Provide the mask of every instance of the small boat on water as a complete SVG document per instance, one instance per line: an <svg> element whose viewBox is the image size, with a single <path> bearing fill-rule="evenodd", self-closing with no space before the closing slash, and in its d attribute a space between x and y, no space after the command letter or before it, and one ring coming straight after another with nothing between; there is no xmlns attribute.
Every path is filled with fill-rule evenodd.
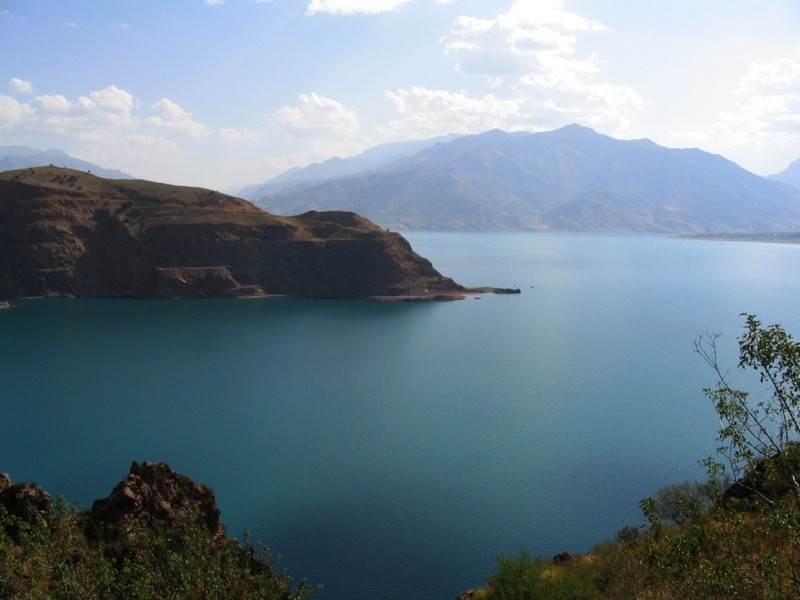
<svg viewBox="0 0 800 600"><path fill-rule="evenodd" d="M7 309L11 308L12 306L10 302L4 301L0 301L0 310Z"/></svg>

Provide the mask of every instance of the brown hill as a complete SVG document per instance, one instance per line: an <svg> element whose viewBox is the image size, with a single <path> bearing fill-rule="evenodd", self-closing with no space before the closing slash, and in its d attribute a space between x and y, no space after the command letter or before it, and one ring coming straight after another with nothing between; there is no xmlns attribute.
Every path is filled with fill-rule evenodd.
<svg viewBox="0 0 800 600"><path fill-rule="evenodd" d="M398 234L385 231L363 218L347 212L310 212L294 217L275 217L243 200L205 189L167 185L139 180L107 180L84 172L50 166L0 172L0 297L86 296L150 298L193 297L231 297L277 295L322 298L422 298L452 297L470 291L442 276Z"/></svg>

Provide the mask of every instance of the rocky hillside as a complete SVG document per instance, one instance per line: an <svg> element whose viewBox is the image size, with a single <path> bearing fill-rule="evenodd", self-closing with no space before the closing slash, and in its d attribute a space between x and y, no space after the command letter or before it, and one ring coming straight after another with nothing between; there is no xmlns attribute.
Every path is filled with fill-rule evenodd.
<svg viewBox="0 0 800 600"><path fill-rule="evenodd" d="M291 218L273 216L243 200L205 189L173 186L138 180L112 180L73 170L51 167L39 167L0 173L0 297L84 296L150 298L197 297L235 297L277 295L320 298L404 298L425 299L454 297L469 290L440 275L427 260L415 254L403 236L385 231L355 214L343 212L310 212Z"/></svg>
<svg viewBox="0 0 800 600"><path fill-rule="evenodd" d="M573 125L543 133L491 131L433 145L410 157L350 176L300 184L283 192L268 194L255 203L276 214L293 214L311 209L320 210L342 209L355 211L379 224L398 229L627 231L677 233L756 232L792 231L800 229L800 190L748 172L725 158L695 149L669 149L648 140L617 140L581 126Z"/></svg>
<svg viewBox="0 0 800 600"><path fill-rule="evenodd" d="M109 496L95 501L90 509L77 512L62 500L55 500L38 485L13 482L8 474L0 473L0 598L258 598L269 600L302 600L314 590L302 582L295 588L286 573L277 574L273 569L275 559L250 545L226 537L213 491L174 471L166 463L132 463L129 474L116 485Z"/></svg>

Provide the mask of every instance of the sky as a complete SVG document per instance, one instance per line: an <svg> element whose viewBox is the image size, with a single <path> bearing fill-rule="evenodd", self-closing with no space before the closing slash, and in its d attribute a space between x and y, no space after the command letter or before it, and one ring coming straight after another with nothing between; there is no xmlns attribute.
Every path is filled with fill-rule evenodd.
<svg viewBox="0 0 800 600"><path fill-rule="evenodd" d="M698 147L730 159L761 176L781 171L800 156L800 0L343 0L0 0L0 144L60 149L73 156L150 180L230 191L261 182L292 168L338 156L349 157L377 144L430 138L451 133L469 134L494 129L538 132L578 123L619 139L647 138L667 147Z"/></svg>

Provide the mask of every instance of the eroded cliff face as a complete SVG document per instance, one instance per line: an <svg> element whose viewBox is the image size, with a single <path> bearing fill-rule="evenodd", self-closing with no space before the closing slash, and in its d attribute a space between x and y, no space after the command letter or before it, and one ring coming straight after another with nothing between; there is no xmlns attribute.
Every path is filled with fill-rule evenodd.
<svg viewBox="0 0 800 600"><path fill-rule="evenodd" d="M429 298L458 296L466 289L438 273L429 262L415 253L401 235L384 231L362 217L346 212L311 212L295 217L275 217L243 200L209 190L161 184L138 180L109 180L73 170L54 167L40 167L0 173L0 297L83 296L150 298L197 297L235 297L277 295L317 298L371 298L380 297Z"/></svg>

